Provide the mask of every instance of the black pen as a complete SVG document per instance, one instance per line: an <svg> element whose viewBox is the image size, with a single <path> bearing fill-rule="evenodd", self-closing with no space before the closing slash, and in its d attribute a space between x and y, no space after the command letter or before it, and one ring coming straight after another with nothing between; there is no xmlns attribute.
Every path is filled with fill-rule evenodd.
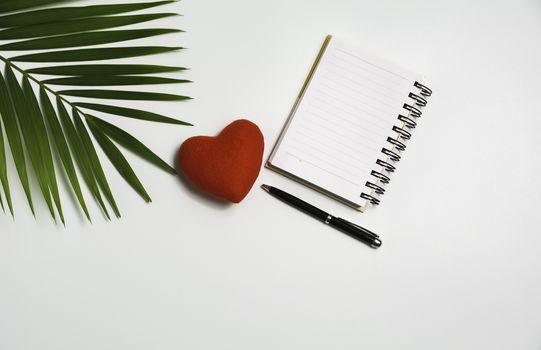
<svg viewBox="0 0 541 350"><path fill-rule="evenodd" d="M374 248L380 247L382 243L378 235L353 223L332 215L296 197L277 188L264 184L260 187L273 196L286 203L325 223L326 224L347 234L354 238L359 240L369 245Z"/></svg>

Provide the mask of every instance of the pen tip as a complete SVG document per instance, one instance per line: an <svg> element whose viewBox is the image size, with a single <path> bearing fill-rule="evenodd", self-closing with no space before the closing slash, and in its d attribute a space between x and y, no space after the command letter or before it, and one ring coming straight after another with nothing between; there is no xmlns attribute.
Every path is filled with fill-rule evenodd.
<svg viewBox="0 0 541 350"><path fill-rule="evenodd" d="M382 241L378 238L376 238L372 241L374 242L370 245L374 248L378 248L382 245Z"/></svg>
<svg viewBox="0 0 541 350"><path fill-rule="evenodd" d="M265 184L263 184L262 183L261 188L267 192L271 191L270 190L270 186Z"/></svg>

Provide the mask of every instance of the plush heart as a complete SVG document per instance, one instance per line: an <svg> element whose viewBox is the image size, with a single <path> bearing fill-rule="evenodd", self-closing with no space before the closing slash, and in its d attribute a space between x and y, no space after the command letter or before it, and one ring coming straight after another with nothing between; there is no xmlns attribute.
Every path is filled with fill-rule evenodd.
<svg viewBox="0 0 541 350"><path fill-rule="evenodd" d="M248 120L242 119L231 123L215 137L203 136L198 136L187 139L181 146L178 153L179 166L186 179L201 191L219 199L237 203L243 200L250 190L258 176L261 167L264 148L264 138L258 126Z"/></svg>

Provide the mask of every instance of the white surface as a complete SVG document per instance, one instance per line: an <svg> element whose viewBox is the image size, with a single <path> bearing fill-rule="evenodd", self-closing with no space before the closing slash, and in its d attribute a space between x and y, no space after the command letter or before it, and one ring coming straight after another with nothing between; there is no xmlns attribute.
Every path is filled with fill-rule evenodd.
<svg viewBox="0 0 541 350"><path fill-rule="evenodd" d="M197 124L191 128L161 126L118 119L118 123L138 136L171 161L179 144L189 136L216 133L232 119L243 116L257 122L265 133L268 155L326 33L332 33L425 74L434 92L380 207L361 215L264 168L257 182L277 185L311 202L372 229L383 237L383 247L375 251L289 208L255 188L241 205L219 205L187 190L182 183L133 157L129 157L155 202L146 206L105 161L110 180L124 217L107 224L92 203L93 225L84 222L64 192L68 228L53 225L40 201L37 220L32 219L20 190L13 189L17 219L0 216L0 349L504 349L539 349L541 345L541 237L539 228L541 107L539 100L541 73L541 4L537 1L306 1L185 1L167 7L186 15L176 21L188 33L159 40L189 47L187 52L154 58L156 62L185 64L193 69L187 75L196 82L185 89L197 99L186 104L156 105L151 108L178 115ZM11 169L13 188L17 182Z"/></svg>

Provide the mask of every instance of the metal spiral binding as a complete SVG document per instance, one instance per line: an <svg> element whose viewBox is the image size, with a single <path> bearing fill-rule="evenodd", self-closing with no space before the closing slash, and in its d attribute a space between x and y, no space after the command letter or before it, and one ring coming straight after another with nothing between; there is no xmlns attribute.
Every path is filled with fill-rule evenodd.
<svg viewBox="0 0 541 350"><path fill-rule="evenodd" d="M416 127L417 123L412 119L408 117L401 115L399 115L398 118L401 121L405 124L405 126L409 128L409 129L413 129Z"/></svg>
<svg viewBox="0 0 541 350"><path fill-rule="evenodd" d="M424 98L418 95L413 93L409 93L409 97L415 100L416 102L414 103L420 107L422 107L426 106L427 102L428 101Z"/></svg>
<svg viewBox="0 0 541 350"><path fill-rule="evenodd" d="M414 129L417 124L416 119L421 117L422 113L421 108L427 105L427 97L432 96L432 90L426 86L416 81L413 86L419 89L419 94L410 92L408 96L414 103L403 103L403 108L408 111L407 115L399 114L398 120L404 124L401 126L393 126L392 131L397 135L394 137L388 137L387 141L392 147L389 148L385 147L380 151L387 156L387 160L383 159L377 159L376 164L381 166L382 170L389 174L395 171L395 166L388 161L395 162L400 161L401 156L397 153L406 150L406 145L399 140L409 140L412 136L411 132L405 129ZM390 182L390 177L380 171L372 170L371 174L376 180L375 182L367 181L365 184L366 187L372 190L372 194L362 192L360 197L367 200L374 205L380 204L380 200L373 194L382 195L386 192L383 187L378 185L378 183L386 184Z"/></svg>
<svg viewBox="0 0 541 350"><path fill-rule="evenodd" d="M373 170L371 171L371 175L375 177L381 181L381 182L386 184L390 182L390 178L389 177L385 175L380 172Z"/></svg>
<svg viewBox="0 0 541 350"><path fill-rule="evenodd" d="M393 145L396 150L400 151L404 151L406 148L405 144L391 137L388 137L386 141Z"/></svg>
<svg viewBox="0 0 541 350"><path fill-rule="evenodd" d="M401 156L394 152L386 148L383 148L381 152L389 157L392 161L396 162L400 161L401 157Z"/></svg>
<svg viewBox="0 0 541 350"><path fill-rule="evenodd" d="M371 182L366 182L366 187L368 187L374 190L376 193L381 195L385 193L385 189L380 186L377 185Z"/></svg>
<svg viewBox="0 0 541 350"><path fill-rule="evenodd" d="M432 92L433 91L424 85L416 81L414 84L414 86L420 89L422 95L427 97L431 96Z"/></svg>
<svg viewBox="0 0 541 350"><path fill-rule="evenodd" d="M375 163L383 167L387 172L391 173L395 171L396 167L385 161L380 159L378 159Z"/></svg>
<svg viewBox="0 0 541 350"><path fill-rule="evenodd" d="M411 133L407 131L401 127L395 126L393 126L392 130L396 132L399 136L401 138L405 140L409 140L411 137Z"/></svg>
<svg viewBox="0 0 541 350"><path fill-rule="evenodd" d="M365 193L361 193L360 197L364 199L369 200L371 204L375 205L379 205L380 204L380 200L373 196Z"/></svg>
<svg viewBox="0 0 541 350"><path fill-rule="evenodd" d="M422 112L417 108L413 106L408 104L404 104L403 107L405 109L409 111L410 111L410 115L416 118L418 118L421 116Z"/></svg>

